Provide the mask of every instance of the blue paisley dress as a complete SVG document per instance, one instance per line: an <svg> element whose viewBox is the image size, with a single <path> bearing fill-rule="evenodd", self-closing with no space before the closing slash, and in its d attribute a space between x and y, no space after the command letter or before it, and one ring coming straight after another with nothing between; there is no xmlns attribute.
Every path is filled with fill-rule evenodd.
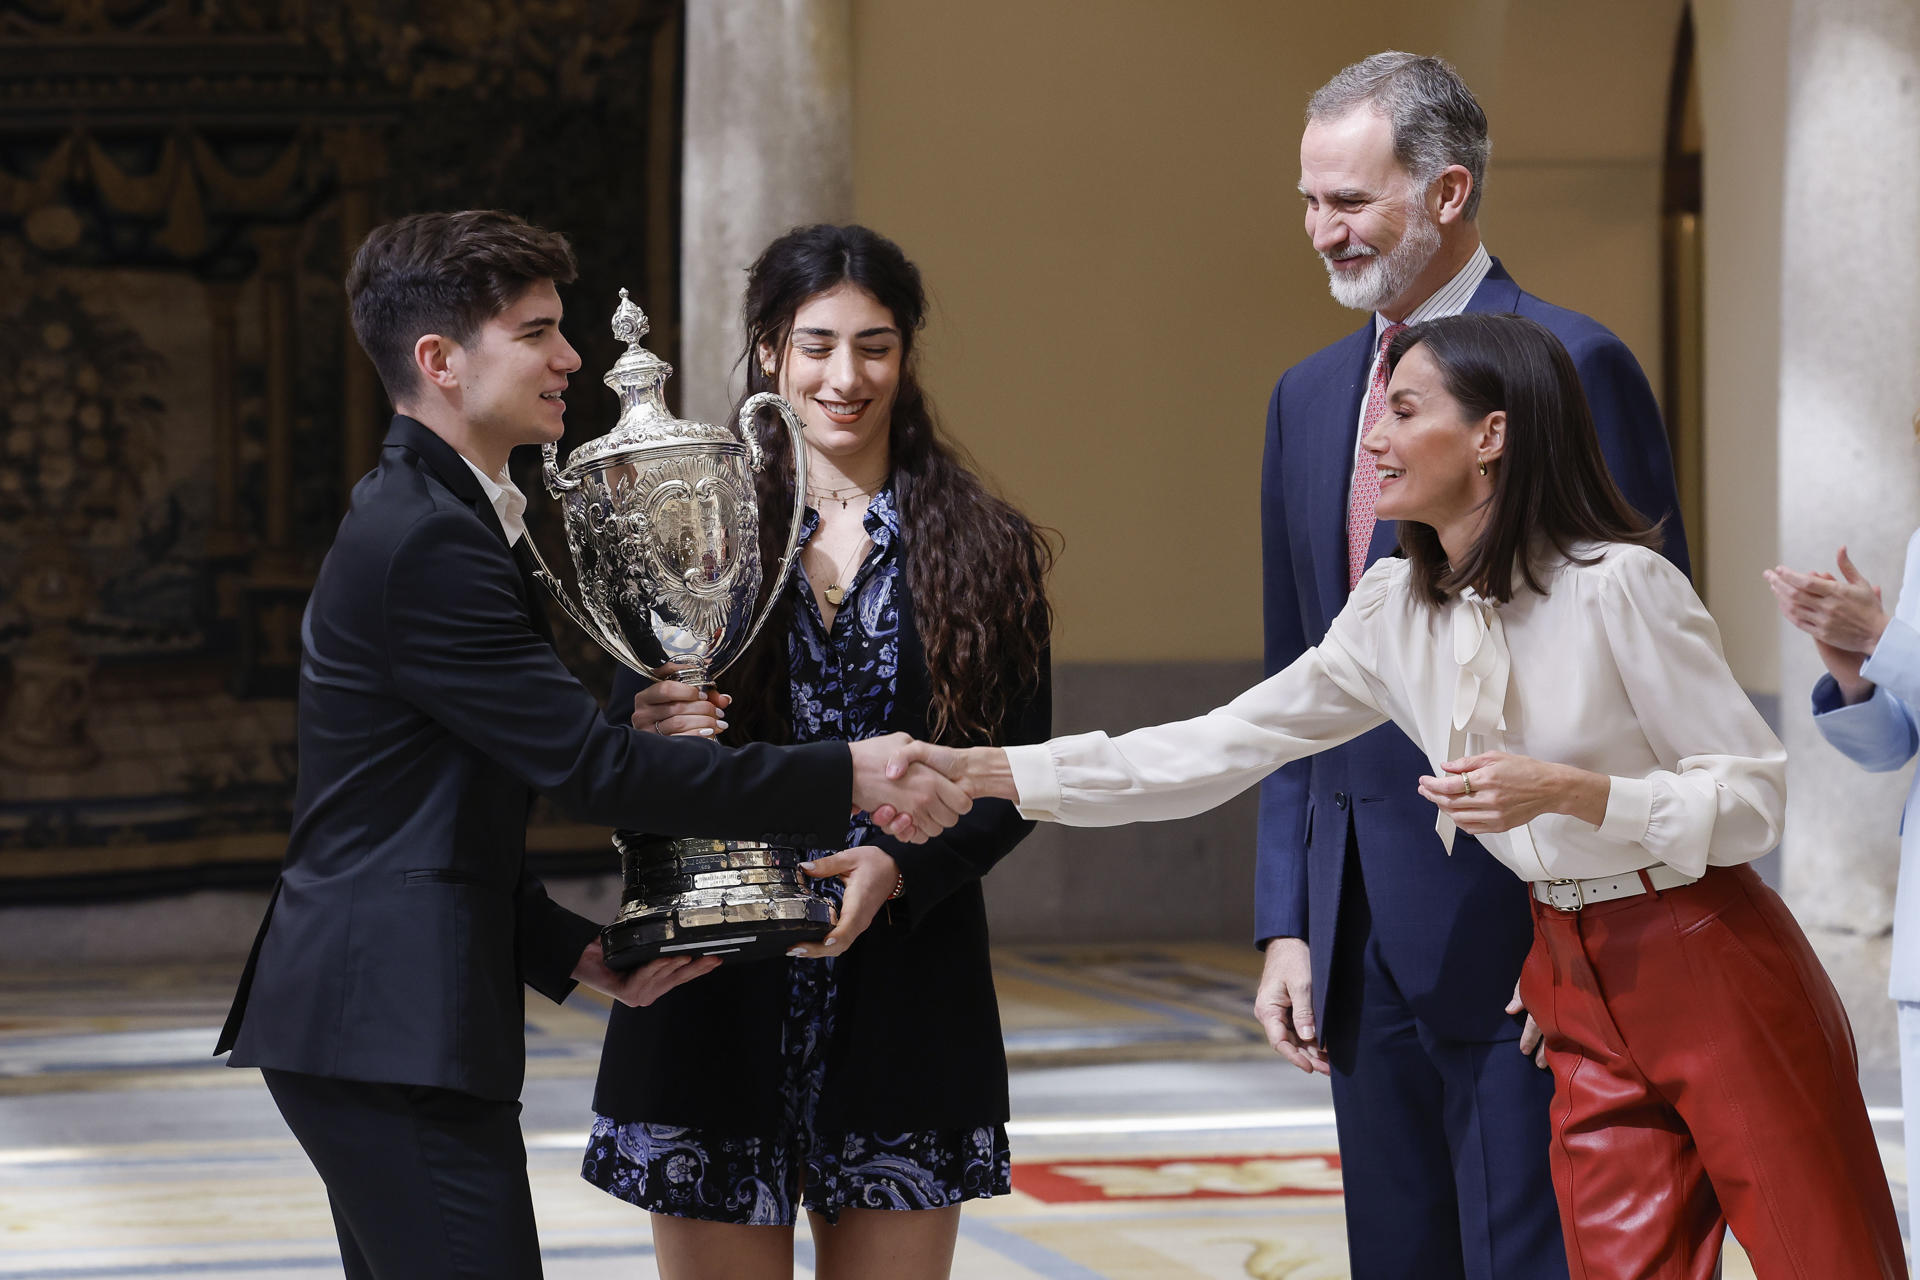
<svg viewBox="0 0 1920 1280"><path fill-rule="evenodd" d="M744 1225L794 1225L800 1205L833 1222L843 1208L908 1210L938 1208L1010 1191L1010 1150L1003 1125L887 1134L820 1132L815 1120L837 1005L836 960L767 960L789 966L790 984L782 1038L784 1104L781 1131L744 1137L714 1134L695 1128L596 1117L583 1163L583 1178L613 1195L656 1213ZM828 629L799 566L788 588L794 593L794 624L788 643L794 741L863 739L889 732L897 686L901 560L898 517L889 486L873 495L864 522L872 547L849 585L849 595ZM866 842L870 827L856 814L842 848ZM818 528L818 514L808 509L802 546ZM819 890L838 901L840 882L823 881ZM809 858L838 851L808 849Z"/></svg>

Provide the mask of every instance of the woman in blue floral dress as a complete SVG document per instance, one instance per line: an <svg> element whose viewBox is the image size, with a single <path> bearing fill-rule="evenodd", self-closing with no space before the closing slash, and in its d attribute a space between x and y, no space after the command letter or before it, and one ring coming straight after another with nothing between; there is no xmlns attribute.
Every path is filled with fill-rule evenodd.
<svg viewBox="0 0 1920 1280"><path fill-rule="evenodd" d="M609 1023L583 1176L652 1213L657 1262L664 1280L756 1280L791 1277L797 1212L807 1209L822 1280L913 1280L949 1274L962 1202L1009 1190L1006 1064L994 998L981 877L1032 828L1005 802L983 802L935 841L906 846L854 816L840 848L810 850L809 871L839 908L833 934L780 960L732 964L643 1008L616 1008ZM658 732L793 742L859 739L895 731L958 745L1042 741L1050 732L1046 541L1021 513L989 493L938 431L912 357L927 305L918 272L893 243L862 227L814 226L776 239L751 270L743 311L749 394L775 389L797 408L805 426L810 486L800 562L759 641L727 679L739 696L703 700L687 685L622 680L611 713ZM787 436L763 429L762 510L791 510ZM765 518L761 534L776 555L785 521Z"/></svg>

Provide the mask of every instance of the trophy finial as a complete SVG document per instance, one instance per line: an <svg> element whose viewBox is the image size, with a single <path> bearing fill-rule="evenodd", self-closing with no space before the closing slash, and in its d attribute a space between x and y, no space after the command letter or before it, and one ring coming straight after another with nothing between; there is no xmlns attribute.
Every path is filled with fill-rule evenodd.
<svg viewBox="0 0 1920 1280"><path fill-rule="evenodd" d="M630 300L628 290L624 287L619 290L620 302L613 315L612 330L614 337L632 347L637 346L640 341L650 330L649 323L642 309Z"/></svg>

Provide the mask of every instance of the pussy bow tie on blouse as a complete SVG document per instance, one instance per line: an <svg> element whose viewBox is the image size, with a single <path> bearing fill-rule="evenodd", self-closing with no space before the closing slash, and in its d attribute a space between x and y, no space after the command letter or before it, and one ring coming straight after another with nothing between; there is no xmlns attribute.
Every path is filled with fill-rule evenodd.
<svg viewBox="0 0 1920 1280"><path fill-rule="evenodd" d="M1467 587L1451 607L1449 621L1453 654L1457 669L1446 760L1456 760L1465 754L1469 734L1482 737L1505 731L1504 708L1510 672L1510 657L1498 608ZM1436 830L1449 854L1452 850L1456 827L1451 817L1441 810L1436 818ZM1435 760L1435 776L1449 777Z"/></svg>

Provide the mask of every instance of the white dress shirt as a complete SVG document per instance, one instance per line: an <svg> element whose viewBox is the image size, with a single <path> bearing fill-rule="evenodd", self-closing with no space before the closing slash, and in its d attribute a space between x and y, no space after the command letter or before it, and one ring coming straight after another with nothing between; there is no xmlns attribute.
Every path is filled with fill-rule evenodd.
<svg viewBox="0 0 1920 1280"><path fill-rule="evenodd" d="M474 474L502 524L510 549L526 532L524 517L528 504L524 495L511 480L508 470L503 468L497 477L490 477L469 459L462 455L462 459Z"/></svg>
<svg viewBox="0 0 1920 1280"><path fill-rule="evenodd" d="M1112 737L1098 731L1007 749L1024 816L1089 827L1188 816L1213 808L1290 761L1333 747L1391 719L1423 747L1438 777L1442 761L1497 749L1594 771L1612 779L1604 821L1599 827L1553 813L1511 831L1479 838L1523 880L1611 876L1664 862L1689 875L1754 859L1777 844L1784 810L1785 752L1727 669L1715 624L1683 575L1653 550L1621 544L1594 544L1575 551L1601 558L1588 566L1557 559L1543 571L1544 596L1520 587L1513 601L1492 607L1470 593L1436 608L1415 597L1408 560L1383 558L1368 570L1322 642L1284 670L1208 715ZM1451 849L1451 822L1438 823Z"/></svg>

